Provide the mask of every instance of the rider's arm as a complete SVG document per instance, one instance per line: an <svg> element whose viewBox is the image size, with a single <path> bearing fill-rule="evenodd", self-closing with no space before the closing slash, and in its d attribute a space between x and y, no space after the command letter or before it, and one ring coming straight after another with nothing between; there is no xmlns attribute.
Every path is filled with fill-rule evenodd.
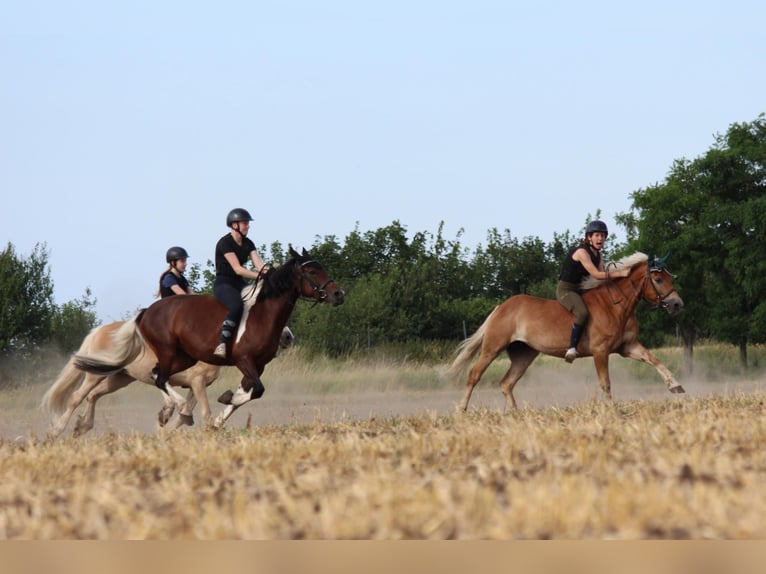
<svg viewBox="0 0 766 574"><path fill-rule="evenodd" d="M234 271L237 275L245 278L254 279L254 280L259 278L258 272L247 269L240 264L234 252L228 252L223 254L224 256L231 266ZM251 258L257 269L260 269L263 265L263 263L259 256L257 260L253 257L253 253L255 253L257 257L257 252L253 251L251 254ZM260 267L258 264L260 261Z"/></svg>
<svg viewBox="0 0 766 574"><path fill-rule="evenodd" d="M585 249L579 249L573 254L572 258L582 264L585 269L593 278L601 280L612 278L628 277L630 269L622 269L609 272L598 269L593 263L589 255Z"/></svg>

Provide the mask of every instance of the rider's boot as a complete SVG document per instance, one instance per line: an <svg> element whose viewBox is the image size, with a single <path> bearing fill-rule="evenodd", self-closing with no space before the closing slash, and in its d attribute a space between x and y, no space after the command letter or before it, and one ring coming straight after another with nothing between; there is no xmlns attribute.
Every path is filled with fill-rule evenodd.
<svg viewBox="0 0 766 574"><path fill-rule="evenodd" d="M582 334L584 326L573 323L570 339L570 348L566 352L564 356L566 362L571 363L577 358L578 354L576 348Z"/></svg>
<svg viewBox="0 0 766 574"><path fill-rule="evenodd" d="M227 354L227 344L232 338L237 325L236 323L226 318L222 325L222 329L219 343L213 353L214 356L225 359Z"/></svg>

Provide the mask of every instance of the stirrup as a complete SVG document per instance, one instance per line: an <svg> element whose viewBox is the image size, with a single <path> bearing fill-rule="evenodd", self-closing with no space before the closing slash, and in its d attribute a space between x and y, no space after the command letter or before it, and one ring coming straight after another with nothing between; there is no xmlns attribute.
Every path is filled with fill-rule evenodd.
<svg viewBox="0 0 766 574"><path fill-rule="evenodd" d="M226 347L225 343L222 342L218 344L213 353L213 355L218 357L221 358L226 358Z"/></svg>
<svg viewBox="0 0 766 574"><path fill-rule="evenodd" d="M571 346L566 352L564 356L565 361L569 363L571 363L579 356L576 350L576 348L572 347Z"/></svg>

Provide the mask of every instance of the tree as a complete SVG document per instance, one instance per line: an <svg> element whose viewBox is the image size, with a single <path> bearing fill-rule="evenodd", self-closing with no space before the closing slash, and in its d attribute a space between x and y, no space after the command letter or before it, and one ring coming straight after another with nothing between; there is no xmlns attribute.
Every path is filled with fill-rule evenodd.
<svg viewBox="0 0 766 574"><path fill-rule="evenodd" d="M45 244L37 244L28 258L22 258L17 255L12 244L8 244L0 254L0 353L6 353L10 351L28 349L48 339L50 334L51 320L55 311L53 299L53 285L48 264L48 252Z"/></svg>
<svg viewBox="0 0 766 574"><path fill-rule="evenodd" d="M52 318L51 339L62 352L70 353L78 349L83 340L94 327L98 325L95 310L96 299L92 297L89 287L79 300L69 301L58 307Z"/></svg>
<svg viewBox="0 0 766 574"><path fill-rule="evenodd" d="M692 161L684 159L674 162L665 182L633 192L631 212L619 215L618 219L628 230L632 244L644 251L652 251L659 245L673 254L669 262L679 277L675 285L688 304L679 321L687 359L686 364L690 369L694 341L699 334L712 336L738 346L743 366L747 366L747 343L766 341L766 331L755 318L766 316L766 187L766 118L762 113L753 123L731 124L725 135L717 135L713 146L702 156Z"/></svg>

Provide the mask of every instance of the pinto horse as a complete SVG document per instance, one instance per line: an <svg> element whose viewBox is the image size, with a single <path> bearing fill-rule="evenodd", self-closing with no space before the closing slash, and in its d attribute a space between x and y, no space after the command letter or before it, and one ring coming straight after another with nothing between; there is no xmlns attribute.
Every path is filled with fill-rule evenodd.
<svg viewBox="0 0 766 574"><path fill-rule="evenodd" d="M41 402L41 408L54 414L48 434L51 439L57 438L64 431L76 409L83 401L87 399L87 412L78 416L73 432L74 436L82 435L94 427L96 401L102 397L125 387L136 380L155 386L152 370L158 359L148 347L135 360L120 371L108 376L86 373L76 368L73 356L61 371L57 379L46 392ZM203 419L208 425L213 422L205 388L218 378L220 366L198 362L190 368L173 375L169 381L171 385L189 388L189 393L176 421L174 429L184 425L194 425L193 410L199 403ZM112 336L125 322L119 321L95 327L84 339L77 353L81 355L108 349L112 344ZM163 427L170 421L177 404L166 394L164 403L158 414L159 427ZM294 335L286 325L280 340L280 349L286 349L294 343Z"/></svg>
<svg viewBox="0 0 766 574"><path fill-rule="evenodd" d="M579 356L593 356L600 387L607 399L612 399L608 365L609 354L614 353L653 365L662 377L671 393L684 393L683 388L664 365L638 341L638 324L634 311L641 298L673 315L683 309L683 301L674 288L671 274L665 269L664 260L656 260L638 252L610 265L632 269L628 277L610 280L587 279L583 284L583 297L591 315L577 349ZM557 301L516 294L496 307L473 335L462 342L447 373L454 376L464 373L475 356L481 351L478 359L469 372L466 391L461 406L463 411L467 410L472 391L487 368L504 349L512 362L499 384L505 397L505 408L517 406L513 394L513 388L537 356L541 353L562 358L568 348L573 315Z"/></svg>
<svg viewBox="0 0 766 574"><path fill-rule="evenodd" d="M172 398L181 407L185 400L167 383L170 376L191 366L199 361L215 365L234 365L244 376L235 392L225 391L218 400L228 406L215 420L214 426L220 427L238 407L253 399L260 398L265 390L260 378L266 366L277 354L281 333L299 297L338 306L344 302L344 292L321 265L304 249L300 255L290 246L289 253L290 259L264 276L257 292L255 305L241 322L238 337L229 345L227 357L223 359L213 355L227 308L211 295L190 295L161 299L127 322L115 332L111 352L75 356L75 365L82 370L98 374L110 374L121 369L134 360L147 343L158 359L157 387Z"/></svg>

